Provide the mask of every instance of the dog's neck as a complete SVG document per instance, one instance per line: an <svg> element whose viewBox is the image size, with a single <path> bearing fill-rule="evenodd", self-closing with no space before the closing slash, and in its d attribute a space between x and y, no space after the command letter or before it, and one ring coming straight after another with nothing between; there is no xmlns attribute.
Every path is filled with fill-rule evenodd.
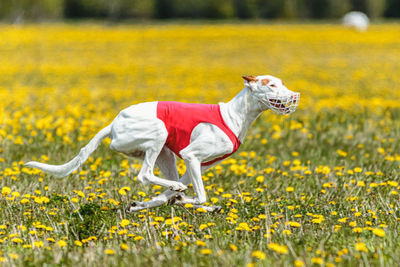
<svg viewBox="0 0 400 267"><path fill-rule="evenodd" d="M227 103L220 103L221 113L224 120L227 125L238 138L240 141L242 143L250 126L264 110L257 99L251 94L250 90L246 87L230 101Z"/></svg>

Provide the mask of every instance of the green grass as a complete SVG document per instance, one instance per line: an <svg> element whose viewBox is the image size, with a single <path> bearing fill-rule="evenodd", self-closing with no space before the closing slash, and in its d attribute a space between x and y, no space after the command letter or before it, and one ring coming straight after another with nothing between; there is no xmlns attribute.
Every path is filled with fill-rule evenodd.
<svg viewBox="0 0 400 267"><path fill-rule="evenodd" d="M81 169L88 172L82 175L76 174L60 179L44 175L30 175L18 164L15 169L23 172L8 176L3 170L1 183L20 193L20 197L7 201L3 195L0 202L1 212L0 219L6 227L2 232L2 251L7 259L11 253L19 254L18 259L10 260L16 264L31 265L47 264L70 265L79 264L97 265L102 264L125 265L159 264L194 265L244 265L251 262L262 265L291 265L297 259L311 265L312 258L321 257L325 263L335 263L340 258L340 265L393 265L397 262L400 249L397 239L399 231L399 196L389 193L398 190L398 186L392 186L382 182L398 180L399 161L390 161L377 151L382 147L386 154L398 151L397 131L383 131L384 127L377 127L386 119L379 115L370 115L368 121L361 115L352 115L336 111L335 113L325 112L310 118L307 134L300 129L290 130L291 122L296 119L296 115L281 122L281 133L278 139L270 139L274 132L270 124L263 119L259 119L252 128L247 141L234 156L235 161L228 160L218 168L205 172L205 185L213 187L207 191L208 199L217 198L224 211L219 214L207 214L178 206L164 206L147 211L126 215L125 209L130 201L146 198L137 194L140 190L150 197L162 189L155 190L150 186L144 186L133 180L138 170L134 168L124 169L119 165L125 158L102 145ZM23 153L24 158L48 154L54 161L61 162L72 158L79 150L65 145L47 147L39 135L30 146L29 153ZM10 156L2 163L3 169L12 166L13 160L20 159L20 149L14 145L9 145L4 148ZM32 199L26 204L19 203L25 193L35 195L35 190L48 197L49 203L38 204ZM176 229L162 221L157 227L150 225L158 217L168 218L181 217ZM388 110L385 115L394 118L389 124L399 130L399 110ZM272 242L288 247L287 254L280 254L266 247ZM252 251L261 250L267 255L263 261L252 257ZM43 241L43 248L22 248L23 244L31 246L35 240ZM56 242L64 238L68 246L61 248L46 239L53 238ZM364 242L369 252L355 251L356 242ZM386 234L383 238L373 234L372 228L383 228ZM106 171L112 171L107 181L100 185L99 180ZM23 240L22 244L14 244L11 240L14 232ZM126 185L131 188L127 195L119 195L118 190ZM74 244L75 240L83 240L96 237L79 247ZM89 193L100 194L105 193L102 198L87 199ZM284 225L289 221L299 222L301 226L297 228ZM239 223L248 223L249 231L237 229ZM119 225L121 219L127 219L132 223L124 228ZM36 221L53 229L47 230L35 227ZM95 170L91 170L91 165L100 158L102 159ZM211 249L211 255L201 255L201 249ZM115 254L110 256L104 253L104 249L112 249ZM348 153L345 157L338 155L338 148ZM216 224L200 230L200 225L208 223ZM256 177L261 175L265 177L263 183L257 182ZM85 198L79 197L73 190L84 192ZM355 227L361 227L362 233L353 233ZM125 251L120 248L123 242L130 248ZM262 138L269 139L268 144L261 145ZM205 246L195 244L197 240L205 241ZM323 221L312 222L319 216L323 216ZM126 234L117 234L121 229L127 229ZM361 173L353 172L356 167L362 168ZM283 230L291 230L291 235L285 235ZM232 251L230 244L237 246L237 251ZM80 199L77 203L71 202L72 197ZM348 217L346 224L337 221ZM275 231L269 236L264 236L271 229ZM226 217L233 218L234 223L226 221ZM121 176L120 171L126 171L127 177ZM294 192L287 192L287 187L293 187ZM378 183L378 187L370 187L370 183ZM348 253L340 255L342 249L347 249ZM277 158L272 162L267 162L272 156ZM262 188L265 192L257 192L255 188ZM335 225L341 225L340 229L335 232ZM349 222L356 222L356 226L350 226ZM251 199L244 199L246 192ZM23 231L19 226L24 226L27 230ZM241 170L234 172L235 166ZM134 239L141 235L141 240ZM28 232L37 229L33 234Z"/></svg>

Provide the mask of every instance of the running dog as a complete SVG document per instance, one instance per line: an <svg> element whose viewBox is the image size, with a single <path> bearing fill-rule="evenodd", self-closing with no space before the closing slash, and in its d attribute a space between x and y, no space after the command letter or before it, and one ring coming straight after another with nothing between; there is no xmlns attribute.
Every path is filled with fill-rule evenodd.
<svg viewBox="0 0 400 267"><path fill-rule="evenodd" d="M78 169L98 146L104 138L111 137L110 148L126 155L143 159L143 164L136 179L143 184L154 184L169 188L168 190L146 202L134 202L129 206L128 211L133 212L162 205L167 202L171 204L182 204L189 203L196 207L202 207L208 211L215 211L221 208L217 206L201 206L206 200L206 195L202 179L202 173L222 160L235 152L243 141L248 129L260 114L268 109L277 114L285 115L294 112L299 104L300 94L290 91L278 78L268 75L261 76L243 76L245 88L228 103L210 104L193 104L165 101L148 102L133 105L121 111L110 125L99 131L88 144L82 148L77 156L63 165L51 165L32 161L25 164L26 166L39 169L50 174L60 177L66 176ZM175 158L174 154L183 159L187 168L186 173L179 179ZM191 182L196 195L192 197L184 196L183 192ZM166 179L155 176L153 172L155 164L159 167Z"/></svg>

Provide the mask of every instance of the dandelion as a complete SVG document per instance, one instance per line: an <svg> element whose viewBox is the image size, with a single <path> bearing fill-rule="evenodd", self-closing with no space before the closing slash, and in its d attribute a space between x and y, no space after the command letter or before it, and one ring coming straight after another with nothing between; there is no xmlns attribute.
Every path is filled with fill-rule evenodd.
<svg viewBox="0 0 400 267"><path fill-rule="evenodd" d="M67 243L63 240L61 240L57 242L57 245L61 248L67 246Z"/></svg>
<svg viewBox="0 0 400 267"><path fill-rule="evenodd" d="M205 242L200 240L196 240L196 242L195 242L197 246L204 246L202 247L206 246L206 243Z"/></svg>
<svg viewBox="0 0 400 267"><path fill-rule="evenodd" d="M212 253L211 249L205 248L206 249L201 249L200 252L202 255L208 255L212 254Z"/></svg>
<svg viewBox="0 0 400 267"><path fill-rule="evenodd" d="M108 255L114 255L115 254L114 250L110 249L107 249L103 251Z"/></svg>
<svg viewBox="0 0 400 267"><path fill-rule="evenodd" d="M252 257L262 260L264 260L266 258L266 254L263 252L258 250L253 252L252 253Z"/></svg>
<svg viewBox="0 0 400 267"><path fill-rule="evenodd" d="M286 192L293 192L294 191L294 187L287 187L286 190Z"/></svg>
<svg viewBox="0 0 400 267"><path fill-rule="evenodd" d="M6 186L2 188L2 195L4 196L8 196L6 195L10 194L11 190L12 189Z"/></svg>
<svg viewBox="0 0 400 267"><path fill-rule="evenodd" d="M23 240L19 238L13 238L11 241L14 243L18 244L19 243L23 243Z"/></svg>
<svg viewBox="0 0 400 267"><path fill-rule="evenodd" d="M29 203L31 201L28 199L24 198L22 199L21 199L20 203L23 204Z"/></svg>
<svg viewBox="0 0 400 267"><path fill-rule="evenodd" d="M127 192L131 190L131 188L129 187L123 187L117 192L121 195L127 195Z"/></svg>
<svg viewBox="0 0 400 267"><path fill-rule="evenodd" d="M368 252L368 250L366 246L363 242L359 242L355 244L355 248L357 251L364 252Z"/></svg>
<svg viewBox="0 0 400 267"><path fill-rule="evenodd" d="M263 183L264 181L264 176L258 176L257 175L256 180L258 183Z"/></svg>
<svg viewBox="0 0 400 267"><path fill-rule="evenodd" d="M379 237L384 237L385 235L385 231L382 229L378 228L375 228L372 230L373 234L374 234Z"/></svg>
<svg viewBox="0 0 400 267"><path fill-rule="evenodd" d="M280 254L287 254L288 252L288 250L286 246L277 244L275 243L269 243L268 246L268 248Z"/></svg>
<svg viewBox="0 0 400 267"><path fill-rule="evenodd" d="M203 230L209 226L206 224L202 224L199 226L200 230Z"/></svg>
<svg viewBox="0 0 400 267"><path fill-rule="evenodd" d="M293 227L297 227L295 228L301 227L301 224L297 222L289 221L291 222L287 222L287 224Z"/></svg>
<svg viewBox="0 0 400 267"><path fill-rule="evenodd" d="M123 243L120 245L120 248L123 250L129 250L129 246L127 244Z"/></svg>
<svg viewBox="0 0 400 267"><path fill-rule="evenodd" d="M125 227L130 224L130 221L126 219L124 219L120 222L120 226L123 227Z"/></svg>
<svg viewBox="0 0 400 267"><path fill-rule="evenodd" d="M311 262L317 264L322 265L323 263L323 259L320 257L313 257L311 260Z"/></svg>
<svg viewBox="0 0 400 267"><path fill-rule="evenodd" d="M9 254L12 259L14 259L14 260L19 258L19 255L14 253L11 253Z"/></svg>
<svg viewBox="0 0 400 267"><path fill-rule="evenodd" d="M305 263L301 260L295 260L294 262L294 266L297 267L301 267L305 266Z"/></svg>

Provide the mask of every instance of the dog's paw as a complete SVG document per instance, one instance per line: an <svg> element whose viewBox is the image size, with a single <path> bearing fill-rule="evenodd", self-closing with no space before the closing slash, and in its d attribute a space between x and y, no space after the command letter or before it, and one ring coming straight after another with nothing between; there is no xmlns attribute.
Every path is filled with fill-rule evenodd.
<svg viewBox="0 0 400 267"><path fill-rule="evenodd" d="M219 213L222 209L222 207L220 206L203 206L204 209L209 212L215 213Z"/></svg>
<svg viewBox="0 0 400 267"><path fill-rule="evenodd" d="M211 209L209 211L213 213L219 213L222 209L222 207L220 206L210 206L209 208Z"/></svg>
<svg viewBox="0 0 400 267"><path fill-rule="evenodd" d="M180 194L178 194L169 199L168 204L169 205L182 204L184 200L185 195L182 193Z"/></svg>
<svg viewBox="0 0 400 267"><path fill-rule="evenodd" d="M172 185L168 188L173 191L182 192L186 190L187 189L187 185L186 187L183 183L179 182L174 182L173 185Z"/></svg>
<svg viewBox="0 0 400 267"><path fill-rule="evenodd" d="M126 211L127 213L131 213L136 212L141 210L146 209L146 208L143 202L135 202L131 203L127 208Z"/></svg>
<svg viewBox="0 0 400 267"><path fill-rule="evenodd" d="M201 208L208 212L213 213L219 213L222 209L222 207L220 206L208 206L198 205L194 205L194 209Z"/></svg>

